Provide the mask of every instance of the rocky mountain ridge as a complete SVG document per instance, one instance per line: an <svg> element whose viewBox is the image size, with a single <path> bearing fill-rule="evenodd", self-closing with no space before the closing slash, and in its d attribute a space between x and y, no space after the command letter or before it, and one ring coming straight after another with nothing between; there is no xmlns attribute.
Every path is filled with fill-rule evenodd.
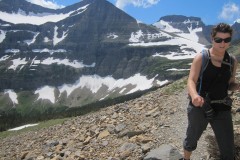
<svg viewBox="0 0 240 160"><path fill-rule="evenodd" d="M55 160L66 159L70 160L75 159L87 160L94 159L100 159L117 160L126 159L133 160L148 159L149 157L156 158L164 150L158 150L156 154L155 149L168 148L169 145L179 151L174 155L179 157L182 150L182 141L184 137L187 123L186 110L188 100L186 90L186 77L174 83L152 92L146 94L139 98L135 99L119 104L102 109L98 112L92 113L67 120L61 124L35 131L26 132L19 135L5 138L0 141L0 160L21 159L44 159ZM207 150L209 143L205 138L205 136L213 133L208 129L199 142L198 148L194 153L192 158L196 160L199 159L212 160L210 154ZM235 112L240 102L238 96L234 96L235 101L233 111L235 126L235 133L240 135L239 125L240 119L240 114Z"/></svg>

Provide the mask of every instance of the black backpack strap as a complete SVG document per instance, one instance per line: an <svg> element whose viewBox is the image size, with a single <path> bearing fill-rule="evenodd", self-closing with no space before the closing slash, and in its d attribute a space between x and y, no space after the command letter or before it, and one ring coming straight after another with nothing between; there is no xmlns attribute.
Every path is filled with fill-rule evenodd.
<svg viewBox="0 0 240 160"><path fill-rule="evenodd" d="M232 77L234 66L234 61L235 61L233 56L227 52L227 53L229 57L228 59L230 60L225 60L225 58L222 62L222 64L227 65L228 65L230 70L231 75Z"/></svg>

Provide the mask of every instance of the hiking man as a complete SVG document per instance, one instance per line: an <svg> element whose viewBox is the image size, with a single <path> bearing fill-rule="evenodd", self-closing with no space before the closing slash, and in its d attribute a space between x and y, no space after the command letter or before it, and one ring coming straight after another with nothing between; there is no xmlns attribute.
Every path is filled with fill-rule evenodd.
<svg viewBox="0 0 240 160"><path fill-rule="evenodd" d="M234 160L234 137L231 110L231 100L228 96L228 89L233 91L239 89L239 84L235 80L237 64L237 60L226 51L230 44L233 32L232 28L228 24L220 23L212 28L211 36L212 46L211 48L205 51L208 57L206 66L203 66L205 59L202 53L197 54L193 60L191 67L187 84L190 100L189 105L187 109L188 113L188 127L186 133L186 137L183 144L184 150L184 159L189 160L192 152L197 148L197 143L203 132L209 123L210 123L215 135L220 152L221 160Z"/></svg>

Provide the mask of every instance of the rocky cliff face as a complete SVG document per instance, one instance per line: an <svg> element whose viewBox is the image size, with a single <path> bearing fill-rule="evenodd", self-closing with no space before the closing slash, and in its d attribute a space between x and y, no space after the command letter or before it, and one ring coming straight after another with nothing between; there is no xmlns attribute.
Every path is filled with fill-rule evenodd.
<svg viewBox="0 0 240 160"><path fill-rule="evenodd" d="M235 22L232 27L233 27L234 31L234 39L240 39L240 23L239 22Z"/></svg>
<svg viewBox="0 0 240 160"><path fill-rule="evenodd" d="M203 44L208 45L210 41L208 32L212 28L205 26L205 25L200 18L196 17L190 17L179 15L171 15L167 16L161 17L159 21L154 24L157 27L161 29L178 35L183 37ZM197 35L193 37L193 33Z"/></svg>
<svg viewBox="0 0 240 160"><path fill-rule="evenodd" d="M159 21L169 22L173 28L178 29L180 30L178 31L183 31L185 33L189 33L189 28L193 29L193 30L197 28L203 27L204 25L204 24L200 18L196 17L190 17L178 15L168 15L170 16L165 16L161 18L160 19ZM163 26L162 26L163 28L165 27Z"/></svg>

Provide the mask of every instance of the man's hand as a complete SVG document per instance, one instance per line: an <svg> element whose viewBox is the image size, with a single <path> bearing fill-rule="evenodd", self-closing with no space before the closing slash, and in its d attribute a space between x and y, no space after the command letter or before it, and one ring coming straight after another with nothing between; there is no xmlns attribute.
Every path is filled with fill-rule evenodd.
<svg viewBox="0 0 240 160"><path fill-rule="evenodd" d="M191 96L192 100L192 104L196 107L201 107L204 103L204 98L200 96L197 94L198 95L194 95L192 98Z"/></svg>

